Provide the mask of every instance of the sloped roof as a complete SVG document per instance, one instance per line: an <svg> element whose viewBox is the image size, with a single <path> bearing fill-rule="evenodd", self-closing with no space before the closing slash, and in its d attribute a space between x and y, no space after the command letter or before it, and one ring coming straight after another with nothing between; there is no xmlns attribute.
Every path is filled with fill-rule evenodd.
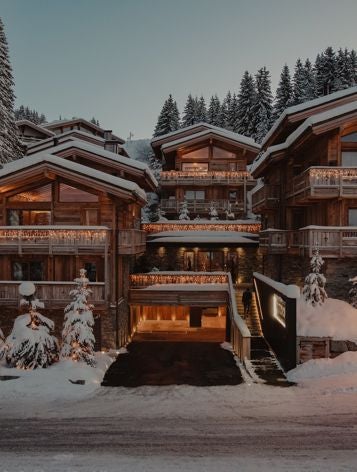
<svg viewBox="0 0 357 472"><path fill-rule="evenodd" d="M51 122L47 123L43 126L50 129L52 128L56 128L60 126L67 126L71 124L72 123L78 123L78 122L82 123L91 128L103 134L104 134L105 129L83 118L75 118L71 119L59 120L54 120ZM122 144L126 142L125 141L124 139L112 133L113 138L119 140Z"/></svg>
<svg viewBox="0 0 357 472"><path fill-rule="evenodd" d="M16 125L19 126L25 125L38 131L44 134L44 135L51 136L49 137L55 136L55 133L50 130L45 128L43 124L43 126L39 125L36 124L27 119L16 120Z"/></svg>

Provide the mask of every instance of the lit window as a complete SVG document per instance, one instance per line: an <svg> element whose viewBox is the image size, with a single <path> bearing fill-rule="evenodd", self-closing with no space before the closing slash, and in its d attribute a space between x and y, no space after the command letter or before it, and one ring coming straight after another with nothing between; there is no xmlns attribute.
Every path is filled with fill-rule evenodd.
<svg viewBox="0 0 357 472"><path fill-rule="evenodd" d="M86 202L98 202L98 196L96 195L68 185L61 183L60 186L60 202L79 202L77 203Z"/></svg>
<svg viewBox="0 0 357 472"><path fill-rule="evenodd" d="M213 159L217 158L228 159L234 159L236 158L236 154L234 153L218 147L214 146L213 149Z"/></svg>
<svg viewBox="0 0 357 472"><path fill-rule="evenodd" d="M182 171L189 171L204 172L208 171L208 163L201 163L191 162L189 163L183 163L182 166Z"/></svg>
<svg viewBox="0 0 357 472"><path fill-rule="evenodd" d="M188 152L182 155L182 158L188 158L193 160L198 159L208 159L209 155L209 149L208 147L204 147L190 152Z"/></svg>
<svg viewBox="0 0 357 472"><path fill-rule="evenodd" d="M11 202L51 202L52 198L52 184L47 184L49 185L44 186L24 192L19 193L10 197L9 197L8 201Z"/></svg>

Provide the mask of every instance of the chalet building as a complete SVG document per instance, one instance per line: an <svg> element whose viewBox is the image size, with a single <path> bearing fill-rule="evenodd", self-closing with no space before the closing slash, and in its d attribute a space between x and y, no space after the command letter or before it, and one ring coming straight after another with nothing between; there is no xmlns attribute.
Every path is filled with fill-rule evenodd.
<svg viewBox="0 0 357 472"><path fill-rule="evenodd" d="M331 297L346 298L348 288L348 278L356 275L357 237L357 86L303 104L288 108L277 121L262 143L262 152L253 164L251 173L260 183L252 192L253 212L261 215L262 229L260 236L260 249L263 255L263 269L265 274L284 283L294 283L302 286L304 277L309 270L309 260L316 245L325 260L324 268L328 281L328 291Z"/></svg>
<svg viewBox="0 0 357 472"><path fill-rule="evenodd" d="M146 165L106 149L106 140L102 137L79 129L67 130L63 126L56 142L52 136L32 145L39 149L20 160L4 165L0 172L0 298L2 314L6 319L5 332L11 325L18 306L18 285L24 280L36 281L38 298L45 301L47 311L56 322L57 329L61 329L64 307L69 301L69 291L80 268L84 267L87 271L93 293L92 299L98 316L96 337L104 348L124 343L128 332L128 308L129 274L137 256L145 251L145 233L140 228L141 209L146 203L146 191L155 191L157 182ZM51 132L57 132L58 128L51 124ZM87 137L99 140L94 144Z"/></svg>
<svg viewBox="0 0 357 472"><path fill-rule="evenodd" d="M16 122L18 133L20 137L23 144L27 145L30 143L35 143L55 136L54 132L47 129L40 125L37 125L30 121L26 119L21 119Z"/></svg>

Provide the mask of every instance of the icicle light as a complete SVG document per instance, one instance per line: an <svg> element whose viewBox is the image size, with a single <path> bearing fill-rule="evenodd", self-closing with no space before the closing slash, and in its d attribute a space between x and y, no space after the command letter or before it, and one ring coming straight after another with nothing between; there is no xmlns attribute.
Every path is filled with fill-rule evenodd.
<svg viewBox="0 0 357 472"><path fill-rule="evenodd" d="M171 231L226 231L247 232L256 234L260 232L261 226L259 223L220 223L216 221L214 223L207 221L207 223L195 223L192 221L189 223L185 222L181 223L181 222L176 221L172 223L168 222L162 223L148 223L142 224L142 228L145 232L149 233L153 233Z"/></svg>
<svg viewBox="0 0 357 472"><path fill-rule="evenodd" d="M220 180L229 181L236 180L234 181L254 180L250 173L246 171L162 171L160 174L160 181L174 181L182 179L190 179L205 180L209 179L213 181L215 180L220 181Z"/></svg>
<svg viewBox="0 0 357 472"><path fill-rule="evenodd" d="M130 275L130 281L132 286L139 286L143 287L152 285L173 284L224 284L228 283L228 278L227 273L222 272L220 273L216 273L196 272L198 273L186 272L176 273L154 272L156 273L134 274Z"/></svg>
<svg viewBox="0 0 357 472"><path fill-rule="evenodd" d="M46 228L46 229L39 227L35 229L25 227L20 229L19 228L13 229L9 226L0 230L0 240L3 239L17 241L17 240L30 241L46 240L58 243L67 243L73 241L79 241L97 244L104 244L107 236L107 229L69 229L54 227L50 229Z"/></svg>

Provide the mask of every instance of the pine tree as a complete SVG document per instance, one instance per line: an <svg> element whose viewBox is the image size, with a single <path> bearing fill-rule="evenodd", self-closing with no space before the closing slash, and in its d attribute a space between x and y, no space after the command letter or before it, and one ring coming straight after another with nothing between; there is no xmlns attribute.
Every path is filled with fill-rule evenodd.
<svg viewBox="0 0 357 472"><path fill-rule="evenodd" d="M326 278L320 272L324 262L322 258L319 254L319 251L317 247L315 247L313 253L310 263L311 269L311 273L305 278L305 282L302 293L306 303L313 305L311 306L322 305L326 298L328 298L327 294L325 290Z"/></svg>
<svg viewBox="0 0 357 472"><path fill-rule="evenodd" d="M197 123L202 122L207 122L207 112L205 100L203 96L202 96L197 100L196 98L196 117Z"/></svg>
<svg viewBox="0 0 357 472"><path fill-rule="evenodd" d="M14 111L14 104L15 98L13 90L14 83L12 74L12 70L9 58L8 43L5 35L3 22L0 17L0 165L23 157L24 150L20 142L15 122Z"/></svg>
<svg viewBox="0 0 357 472"><path fill-rule="evenodd" d="M255 84L252 75L247 71L245 71L240 84L240 90L238 95L236 112L233 109L228 111L230 128L238 133L250 137L254 134L254 107L256 96Z"/></svg>
<svg viewBox="0 0 357 472"><path fill-rule="evenodd" d="M40 125L45 122L46 122L46 118L44 114L39 114L36 110L32 109L31 110L28 106L24 107L22 104L17 110L16 108L14 112L15 118L16 120L20 120L25 119L30 121L35 124Z"/></svg>
<svg viewBox="0 0 357 472"><path fill-rule="evenodd" d="M274 106L274 119L277 119L285 109L291 105L293 101L293 91L290 74L289 68L286 63L282 70L280 77L280 81L277 88L276 93L276 100Z"/></svg>
<svg viewBox="0 0 357 472"><path fill-rule="evenodd" d="M301 97L302 103L316 98L316 84L315 73L312 65L309 59L306 59L304 66L303 75L302 88L303 92Z"/></svg>
<svg viewBox="0 0 357 472"><path fill-rule="evenodd" d="M351 81L351 76L349 52L348 52L347 48L344 49L340 48L337 52L336 61L336 71L335 82L336 90L341 90L350 87Z"/></svg>
<svg viewBox="0 0 357 472"><path fill-rule="evenodd" d="M226 129L231 130L229 119L229 111L231 107L232 96L230 91L228 91L226 96L223 101L220 108L219 119L219 126Z"/></svg>
<svg viewBox="0 0 357 472"><path fill-rule="evenodd" d="M295 105L303 103L305 94L305 74L304 67L300 58L298 58L295 65L293 80L293 104Z"/></svg>
<svg viewBox="0 0 357 472"><path fill-rule="evenodd" d="M28 313L18 316L15 320L13 328L11 332L0 349L0 358L5 356L6 361L9 366L24 369L46 368L58 360L58 343L56 338L50 333L54 328L54 323L46 317L39 313L38 309L44 307L44 304L34 297L35 287L31 282L25 282L20 287L20 293L23 286L25 290L22 294L24 297L20 303L22 307L28 308Z"/></svg>
<svg viewBox="0 0 357 472"><path fill-rule="evenodd" d="M93 116L90 121L91 123L99 127L100 126L99 121L100 120L98 120Z"/></svg>
<svg viewBox="0 0 357 472"><path fill-rule="evenodd" d="M179 122L180 124L179 113L176 101L174 101L172 95L170 94L168 99L165 102L158 118L154 133L154 137L161 136L176 130L179 129Z"/></svg>
<svg viewBox="0 0 357 472"><path fill-rule="evenodd" d="M152 150L149 150L149 152L147 158L148 165L157 180L160 178L160 174L162 170L162 163L156 156Z"/></svg>
<svg viewBox="0 0 357 472"><path fill-rule="evenodd" d="M353 49L349 52L350 72L351 81L350 86L355 86L357 83L357 54L355 50Z"/></svg>
<svg viewBox="0 0 357 472"><path fill-rule="evenodd" d="M238 133L239 127L239 107L238 98L236 94L234 93L231 99L231 100L228 112L228 119L229 129L233 131Z"/></svg>
<svg viewBox="0 0 357 472"><path fill-rule="evenodd" d="M215 126L220 126L220 116L221 108L220 101L217 95L211 97L210 102L210 103L207 114L207 122Z"/></svg>
<svg viewBox="0 0 357 472"><path fill-rule="evenodd" d="M190 220L189 212L188 207L187 201L185 200L182 201L179 214L179 220Z"/></svg>
<svg viewBox="0 0 357 472"><path fill-rule="evenodd" d="M337 68L336 57L332 47L327 47L323 53L317 55L315 64L316 78L316 87L318 96L323 96L331 93L336 91L336 70Z"/></svg>
<svg viewBox="0 0 357 472"><path fill-rule="evenodd" d="M254 134L252 135L257 142L261 142L271 127L272 121L272 102L271 83L269 71L264 67L259 69L256 75L256 97L253 109L253 115L255 118Z"/></svg>
<svg viewBox="0 0 357 472"><path fill-rule="evenodd" d="M76 287L69 294L74 298L72 302L66 306L65 311L64 323L62 335L62 342L61 357L66 358L70 358L75 361L83 361L91 366L95 366L94 346L95 340L93 332L94 321L93 314L93 305L89 304L87 300L92 292L88 287L88 280L85 269L80 269L80 277L75 279Z"/></svg>
<svg viewBox="0 0 357 472"><path fill-rule="evenodd" d="M186 102L183 114L182 120L181 127L187 127L193 125L197 123L196 108L196 102L194 98L193 98L191 94L189 94Z"/></svg>
<svg viewBox="0 0 357 472"><path fill-rule="evenodd" d="M348 293L349 297L349 303L355 308L357 308L357 276L356 276L348 280L352 283L352 286Z"/></svg>

